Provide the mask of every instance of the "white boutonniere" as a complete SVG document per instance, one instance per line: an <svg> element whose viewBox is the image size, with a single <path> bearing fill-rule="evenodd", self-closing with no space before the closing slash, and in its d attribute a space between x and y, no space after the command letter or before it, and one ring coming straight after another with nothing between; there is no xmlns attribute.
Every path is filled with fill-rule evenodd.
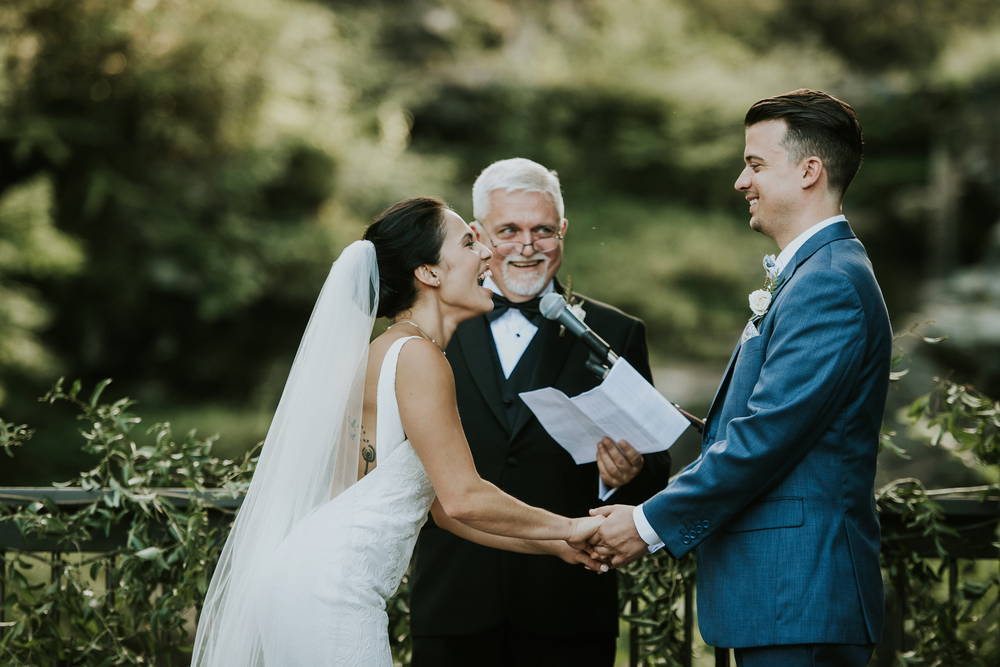
<svg viewBox="0 0 1000 667"><path fill-rule="evenodd" d="M764 287L750 293L748 299L750 308L754 315L760 317L767 313L772 301L772 295L778 285L778 277L779 273L776 263L776 259L774 255L766 255L763 259L763 265L766 277Z"/></svg>
<svg viewBox="0 0 1000 667"><path fill-rule="evenodd" d="M757 316L763 316L769 308L771 301L771 292L765 289L758 289L750 293L748 300L751 311Z"/></svg>

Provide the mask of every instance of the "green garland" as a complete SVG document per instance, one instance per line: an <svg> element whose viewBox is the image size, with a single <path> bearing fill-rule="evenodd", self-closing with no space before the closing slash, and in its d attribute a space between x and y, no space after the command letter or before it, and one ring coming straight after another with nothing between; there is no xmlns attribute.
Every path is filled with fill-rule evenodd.
<svg viewBox="0 0 1000 667"><path fill-rule="evenodd" d="M138 664L183 665L188 663L196 616L228 527L227 512L218 499L241 497L254 470L256 449L238 460L223 460L211 454L214 437L202 437L193 431L177 438L167 423L154 424L143 432L127 398L102 403L103 382L84 400L79 382L65 390L61 381L41 400L70 403L78 409L84 450L98 458L95 466L63 484L94 493L92 501L68 508L44 500L0 506L0 528L12 524L26 538L59 541L64 554L52 562L47 554L11 549L5 553L5 601L0 629L0 664L20 665L73 664L98 665ZM874 665L972 666L997 664L999 654L997 610L1000 579L995 567L973 571L974 561L964 561L961 583L949 595L947 578L956 560L948 547L957 537L944 520L939 503L917 480L897 480L877 492L879 511L899 515L905 534L913 533L933 548L931 560L914 550L908 539L886 540L881 554L888 589L906 588L908 649L896 655L877 654ZM693 558L674 560L661 552L631 565L619 574L623 618L635 627L639 661L645 665L679 665L692 647L684 645L684 593L695 577ZM976 465L996 466L1000 459L1000 410L997 403L969 388L942 380L934 391L912 403L905 421L923 426L932 446L942 447ZM390 634L397 662L409 662L408 582L407 578L389 605ZM0 421L0 446L8 455L31 438L31 428ZM112 551L80 554L74 544L118 539ZM995 482L977 489L975 494L997 498L1000 488ZM887 433L884 445L898 450Z"/></svg>
<svg viewBox="0 0 1000 667"><path fill-rule="evenodd" d="M944 521L940 499L946 496L996 501L1000 496L1000 484L994 483L963 490L928 491L918 479L908 478L891 481L875 495L881 516L898 515L903 527L903 535L882 540L881 559L889 601L904 595L907 601L905 634L909 643L904 651L891 655L876 654L876 664L919 665L929 667L987 667L1000 663L1000 572L995 561L984 561L977 571L972 560L960 561L953 548L963 537ZM928 445L945 449L967 465L996 474L1000 459L1000 404L971 388L948 380L936 379L934 390L916 399L905 412L904 422L928 434ZM892 432L883 437L897 455L906 457L907 453L891 444ZM992 559L1000 558L1000 546L994 534ZM911 545L914 537L925 543L919 554ZM960 582L946 579L951 572L964 574Z"/></svg>
<svg viewBox="0 0 1000 667"><path fill-rule="evenodd" d="M21 665L73 664L100 665L136 664L183 665L188 663L196 610L203 598L228 527L228 521L218 521L211 488L235 498L243 493L256 463L253 451L237 461L222 460L210 454L215 437L201 438L194 431L176 439L168 423L154 424L146 430L142 445L134 435L141 420L129 411L133 401L123 398L107 404L99 401L108 381L100 383L87 400L81 399L79 382L64 390L61 380L42 400L52 403L66 401L78 407L84 450L99 459L94 467L62 485L98 492L94 501L68 510L45 501L4 508L0 523L13 523L24 537L57 540L65 544L66 554L51 563L46 554L9 550L6 555L4 626L0 635L0 664ZM122 545L104 554L72 553L72 545L114 535L122 531ZM4 424L0 444L8 453L31 435L27 428ZM175 503L163 487L178 487L190 492L188 503Z"/></svg>

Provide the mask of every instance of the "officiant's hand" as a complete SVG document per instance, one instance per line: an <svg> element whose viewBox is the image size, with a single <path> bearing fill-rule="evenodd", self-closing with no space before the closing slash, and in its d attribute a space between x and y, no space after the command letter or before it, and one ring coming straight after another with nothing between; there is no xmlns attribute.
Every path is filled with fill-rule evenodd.
<svg viewBox="0 0 1000 667"><path fill-rule="evenodd" d="M633 518L633 506L623 505L614 505L596 508L589 511L592 515L605 517L605 520L591 540L593 556L597 557L612 558L611 563L612 567L622 567L648 553L648 546L637 531Z"/></svg>
<svg viewBox="0 0 1000 667"><path fill-rule="evenodd" d="M625 440L621 440L616 443L610 437L605 437L597 443L596 459L600 476L605 485L610 488L617 488L631 482L642 469L644 462L643 456Z"/></svg>

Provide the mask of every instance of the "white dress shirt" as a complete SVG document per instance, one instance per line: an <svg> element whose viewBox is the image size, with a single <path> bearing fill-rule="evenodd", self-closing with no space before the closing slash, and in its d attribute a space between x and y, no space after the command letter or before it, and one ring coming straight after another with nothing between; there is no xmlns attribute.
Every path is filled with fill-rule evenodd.
<svg viewBox="0 0 1000 667"><path fill-rule="evenodd" d="M775 261L776 275L780 275L783 270L806 241L821 230L837 222L846 221L846 217L841 214L826 219L815 224L801 233L780 251ZM664 546L662 539L653 529L645 515L641 504L633 509L633 519L637 532L647 544L650 553L654 552Z"/></svg>
<svg viewBox="0 0 1000 667"><path fill-rule="evenodd" d="M539 328L520 312L517 308L510 308L490 323L491 330L504 378L508 379ZM599 474L598 479L598 495L600 500L605 501L618 489L608 487ZM497 294L502 295L501 290L491 278L487 277L483 285ZM550 282L538 295L540 297L554 291L554 280Z"/></svg>
<svg viewBox="0 0 1000 667"><path fill-rule="evenodd" d="M539 328L518 309L510 308L490 323L492 333L504 378L508 379ZM502 295L501 289L488 276L484 282L484 286L492 290L495 294ZM548 284L538 295L543 296L554 290L554 284L552 280Z"/></svg>

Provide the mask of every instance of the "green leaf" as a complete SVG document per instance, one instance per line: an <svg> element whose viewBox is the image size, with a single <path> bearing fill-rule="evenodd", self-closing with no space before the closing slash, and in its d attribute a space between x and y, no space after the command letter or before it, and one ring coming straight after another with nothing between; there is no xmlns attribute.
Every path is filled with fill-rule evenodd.
<svg viewBox="0 0 1000 667"><path fill-rule="evenodd" d="M89 405L92 409L96 407L101 395L106 387L113 381L109 378L105 378L96 385L90 397Z"/></svg>
<svg viewBox="0 0 1000 667"><path fill-rule="evenodd" d="M143 560L153 560L159 558L163 552L162 548L155 546L150 546L136 552L134 555Z"/></svg>

